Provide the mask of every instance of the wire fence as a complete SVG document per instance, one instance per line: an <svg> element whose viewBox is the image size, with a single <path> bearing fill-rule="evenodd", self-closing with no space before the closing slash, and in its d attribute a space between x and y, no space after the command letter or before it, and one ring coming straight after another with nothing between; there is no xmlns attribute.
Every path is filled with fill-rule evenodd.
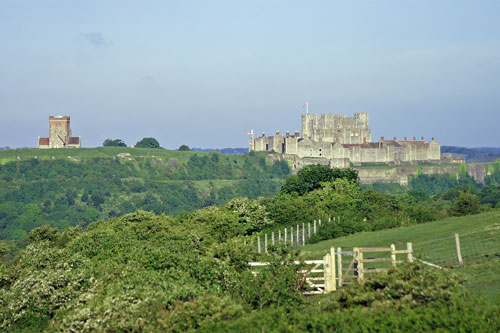
<svg viewBox="0 0 500 333"><path fill-rule="evenodd" d="M309 244L311 237L315 234L319 232L320 228L324 227L326 223L338 223L340 220L340 216L335 217L331 217L325 222L320 219L311 222L299 224L292 226L286 227L277 231L256 236L251 239L255 251L259 253L267 253L270 246L281 244L285 244L289 246L296 246L294 247L302 246Z"/></svg>
<svg viewBox="0 0 500 333"><path fill-rule="evenodd" d="M450 268L469 265L497 257L500 257L500 224L496 224L487 228L466 233L432 240L421 242L417 242L413 244L415 255L420 259L439 266Z"/></svg>

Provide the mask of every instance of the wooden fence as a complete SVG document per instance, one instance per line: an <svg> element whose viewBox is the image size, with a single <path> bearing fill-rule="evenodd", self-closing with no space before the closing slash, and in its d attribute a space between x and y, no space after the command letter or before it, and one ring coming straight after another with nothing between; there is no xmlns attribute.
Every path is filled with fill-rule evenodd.
<svg viewBox="0 0 500 333"><path fill-rule="evenodd" d="M327 221L322 223L322 219L315 220L312 222L304 223L293 226L286 227L277 231L254 237L250 240L254 245L254 249L259 253L267 253L270 245L284 244L291 246L303 246L308 243L310 238L319 231L319 229L327 223L340 223L340 216L336 217L329 217Z"/></svg>
<svg viewBox="0 0 500 333"><path fill-rule="evenodd" d="M316 260L296 261L292 263L296 265L302 264L306 268L302 268L297 272L301 274L308 288L304 293L307 295L327 293L334 291L339 287L357 282L361 283L372 274L380 272L387 271L389 268L405 261L413 262L413 254L412 243L407 243L406 249L402 250L397 250L394 244L386 248L378 248L356 247L351 250L344 250L340 247L336 249L332 247L322 260ZM265 262L250 262L249 265L253 267L265 266L270 264ZM405 255L405 260L397 258L402 255ZM258 275L258 270L253 272Z"/></svg>

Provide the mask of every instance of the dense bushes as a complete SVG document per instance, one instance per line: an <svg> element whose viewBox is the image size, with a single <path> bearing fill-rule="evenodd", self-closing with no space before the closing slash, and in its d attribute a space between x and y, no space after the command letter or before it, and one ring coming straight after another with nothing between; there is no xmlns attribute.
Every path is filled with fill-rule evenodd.
<svg viewBox="0 0 500 333"><path fill-rule="evenodd" d="M86 231L61 233L50 227L37 228L30 233L30 244L22 253L17 264L6 275L4 265L0 269L0 288L0 328L13 330L39 330L48 326L57 331L118 330L137 330L141 327L169 327L166 321L175 321L174 317L165 314L170 311L180 316L189 306L190 302L206 305L198 310L204 317L210 313L216 317L220 316L219 311L227 311L229 317L245 309L258 308L286 302L300 302L301 294L297 287L295 270L277 263L290 256L288 250L274 259L276 263L261 276L279 276L275 285L254 277L248 270L247 262L253 258L252 249L237 237L245 232L239 227L240 223L250 222L257 209L247 202L248 212L233 213L238 204L233 203L230 207L205 209L176 219L141 211L92 225ZM188 325L197 325L198 318L176 325L180 330ZM258 290L262 292L260 301L252 296Z"/></svg>

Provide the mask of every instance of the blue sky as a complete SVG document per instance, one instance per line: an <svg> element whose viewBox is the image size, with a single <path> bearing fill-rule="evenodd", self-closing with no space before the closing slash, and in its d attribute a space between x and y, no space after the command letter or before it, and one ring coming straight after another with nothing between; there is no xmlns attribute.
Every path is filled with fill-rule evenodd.
<svg viewBox="0 0 500 333"><path fill-rule="evenodd" d="M500 146L500 1L421 0L415 1L258 1L189 1L128 1L124 0L44 1L0 0L0 146L20 147L35 146L38 136L48 136L48 115L71 115L73 134L81 137L85 147L99 146L107 138L121 138L131 145L143 137L156 137L164 147L173 149L185 144L196 147L246 147L250 128L258 134L300 130L300 115L305 101L309 101L311 113L340 113L369 112L373 138L434 137L443 144L466 146Z"/></svg>

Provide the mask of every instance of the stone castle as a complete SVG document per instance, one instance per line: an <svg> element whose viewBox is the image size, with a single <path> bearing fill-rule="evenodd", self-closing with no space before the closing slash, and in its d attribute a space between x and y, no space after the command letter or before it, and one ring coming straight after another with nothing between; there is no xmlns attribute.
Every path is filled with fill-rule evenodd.
<svg viewBox="0 0 500 333"><path fill-rule="evenodd" d="M72 132L70 126L70 116L49 116L49 137L38 137L38 148L42 149L51 148L81 148L81 137L72 137Z"/></svg>
<svg viewBox="0 0 500 333"><path fill-rule="evenodd" d="M399 140L395 137L391 140L386 140L382 136L379 142L371 142L371 131L368 125L368 113L355 113L351 119L344 114L323 114L319 117L315 114L302 114L302 136L298 130L293 135L288 132L283 136L278 132L273 136L267 136L263 133L261 137L249 139L249 151L266 151L280 153L292 164L294 169L301 165L316 163L328 164L332 167L345 168L352 165L359 166L363 164L388 164L392 165L411 164L426 162L439 162L441 158L440 151L440 144L433 139L429 142L424 141L423 137L418 141L414 136L412 140Z"/></svg>

